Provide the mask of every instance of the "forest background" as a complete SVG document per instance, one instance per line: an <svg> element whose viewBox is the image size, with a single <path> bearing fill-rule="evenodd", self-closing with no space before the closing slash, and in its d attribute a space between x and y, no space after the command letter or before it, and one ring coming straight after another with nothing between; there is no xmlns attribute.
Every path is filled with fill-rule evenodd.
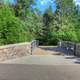
<svg viewBox="0 0 80 80"><path fill-rule="evenodd" d="M39 9L37 8L33 9L31 6L33 3L34 5L36 4L34 0L18 0L16 4L7 4L1 3L0 6L0 45L3 45L16 43L32 41L34 39L39 40L41 45L57 45L59 41L65 41L80 42L80 15L78 13L77 7L73 4L73 0L57 0L55 1L56 5L56 11L54 12L53 13L51 5L47 8L46 9L44 12L45 13L41 13Z"/></svg>

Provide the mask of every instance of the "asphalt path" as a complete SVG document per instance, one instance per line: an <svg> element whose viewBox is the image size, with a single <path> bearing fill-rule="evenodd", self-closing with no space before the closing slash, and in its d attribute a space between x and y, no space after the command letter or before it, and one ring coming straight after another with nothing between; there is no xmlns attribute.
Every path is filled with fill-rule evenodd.
<svg viewBox="0 0 80 80"><path fill-rule="evenodd" d="M0 64L0 80L80 80L80 66L78 65L51 65L53 66L49 65L34 65L20 64Z"/></svg>

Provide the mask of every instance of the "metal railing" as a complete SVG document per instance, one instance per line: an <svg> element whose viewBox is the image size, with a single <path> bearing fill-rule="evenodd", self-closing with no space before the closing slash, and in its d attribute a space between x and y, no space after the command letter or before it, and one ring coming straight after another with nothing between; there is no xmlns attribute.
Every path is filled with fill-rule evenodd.
<svg viewBox="0 0 80 80"><path fill-rule="evenodd" d="M61 41L60 43L60 47L66 50L68 56L69 55L75 55L75 47L76 47L74 42L68 41Z"/></svg>
<svg viewBox="0 0 80 80"><path fill-rule="evenodd" d="M37 40L33 40L31 43L31 55L33 55L33 53L38 46L39 45L39 41Z"/></svg>
<svg viewBox="0 0 80 80"><path fill-rule="evenodd" d="M75 54L76 56L80 57L80 43L77 43L76 45Z"/></svg>

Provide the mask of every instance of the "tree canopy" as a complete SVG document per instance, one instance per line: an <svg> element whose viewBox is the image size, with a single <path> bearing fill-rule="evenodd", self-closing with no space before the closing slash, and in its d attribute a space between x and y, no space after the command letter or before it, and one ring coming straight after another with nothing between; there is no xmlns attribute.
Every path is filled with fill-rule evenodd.
<svg viewBox="0 0 80 80"><path fill-rule="evenodd" d="M0 6L0 44L6 44L15 43L19 42L30 41L34 39L36 39L40 41L40 44L45 45L56 45L59 41L64 40L76 42L80 42L80 25L79 20L80 22L80 17L77 13L77 11L75 5L73 4L73 0L56 0L57 8L56 12L54 14L51 10L51 7L49 7L49 8L45 10L44 14L40 15L35 13L31 11L30 6L33 2L34 4L34 0L18 0L18 2L15 6L1 5Z"/></svg>

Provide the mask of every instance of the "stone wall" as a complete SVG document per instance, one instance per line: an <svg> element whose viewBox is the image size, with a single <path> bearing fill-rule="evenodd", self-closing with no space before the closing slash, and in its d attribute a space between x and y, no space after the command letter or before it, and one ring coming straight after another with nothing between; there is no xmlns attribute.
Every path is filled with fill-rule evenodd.
<svg viewBox="0 0 80 80"><path fill-rule="evenodd" d="M4 46L0 46L0 61L3 61L8 59L12 59L24 56L31 55L31 43L19 43L17 44L8 45Z"/></svg>

